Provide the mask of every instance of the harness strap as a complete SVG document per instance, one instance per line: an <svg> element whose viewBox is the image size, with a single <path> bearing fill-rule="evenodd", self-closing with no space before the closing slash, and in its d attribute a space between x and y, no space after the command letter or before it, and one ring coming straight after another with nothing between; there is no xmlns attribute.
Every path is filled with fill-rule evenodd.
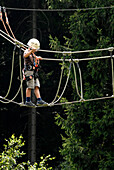
<svg viewBox="0 0 114 170"><path fill-rule="evenodd" d="M24 71L27 71L25 70L29 71L33 71L34 70L34 66L32 65L24 65Z"/></svg>
<svg viewBox="0 0 114 170"><path fill-rule="evenodd" d="M23 75L23 80L24 80L28 81L33 79L34 75L30 75L30 76Z"/></svg>
<svg viewBox="0 0 114 170"><path fill-rule="evenodd" d="M34 67L38 67L39 65L39 60L35 54L33 53L31 54L33 58L33 63Z"/></svg>

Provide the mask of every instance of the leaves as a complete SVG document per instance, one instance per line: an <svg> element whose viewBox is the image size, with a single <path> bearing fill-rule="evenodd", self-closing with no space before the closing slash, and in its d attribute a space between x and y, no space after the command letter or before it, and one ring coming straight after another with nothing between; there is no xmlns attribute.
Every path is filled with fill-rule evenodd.
<svg viewBox="0 0 114 170"><path fill-rule="evenodd" d="M20 149L23 145L24 147L24 142L22 141L23 137L22 138L21 134L19 138L16 138L14 134L13 134L9 140L6 140L7 144L7 146L5 143L4 148L4 150L0 156L0 167L5 168L3 167L8 167L10 170L10 168L13 169L15 167L16 170L19 166L21 168L19 169L24 169L24 167L25 163L23 161L21 164L17 165L17 159L23 156L24 155L26 154L22 151L21 153Z"/></svg>
<svg viewBox="0 0 114 170"><path fill-rule="evenodd" d="M23 142L23 138L21 134L19 137L20 138L15 137L14 133L9 140L5 140L7 141L7 146L5 143L4 148L5 149L0 155L0 169L11 170L9 169L18 170L23 170L27 169L25 168L27 165L28 169L29 170L51 170L52 168L53 167L48 167L47 161L50 160L56 159L53 156L52 159L50 155L49 155L45 157L41 157L41 162L39 164L35 162L34 165L30 165L32 164L28 161L27 162L23 162L19 163L19 158L25 155L25 154L27 154L22 151L20 151L20 148L25 145L25 142Z"/></svg>

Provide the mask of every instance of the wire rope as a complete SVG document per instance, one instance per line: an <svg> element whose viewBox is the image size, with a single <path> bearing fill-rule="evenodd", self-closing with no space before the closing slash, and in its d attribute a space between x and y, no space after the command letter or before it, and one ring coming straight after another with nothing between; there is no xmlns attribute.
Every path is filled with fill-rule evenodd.
<svg viewBox="0 0 114 170"><path fill-rule="evenodd" d="M13 44L16 44L19 49L21 47L21 48L24 48L23 51L26 47L29 47L16 39L15 39L12 37L10 35L4 32L3 30L0 29L0 31L1 32L0 34L4 38ZM9 39L9 38L11 38ZM3 35L4 34L4 35ZM11 39L11 40L10 39Z"/></svg>
<svg viewBox="0 0 114 170"><path fill-rule="evenodd" d="M1 36L8 41L14 45L15 45L15 42L14 42L1 33L0 34ZM1 31L1 30L0 29L0 31Z"/></svg>
<svg viewBox="0 0 114 170"><path fill-rule="evenodd" d="M107 9L111 9L114 8L113 4L112 6L102 7L88 8L83 8L75 9L77 8L71 9L33 9L19 8L14 8L6 7L6 9L11 10L25 11L38 11L41 12L39 11L43 12L41 11L46 12L66 12L70 11L68 12L75 11L82 11L95 10Z"/></svg>
<svg viewBox="0 0 114 170"><path fill-rule="evenodd" d="M39 49L38 51L43 52L56 53L60 54L58 53L65 55L70 54L85 53L94 52L103 51L107 51L114 50L114 47L107 47L109 48L96 49L90 50L76 51L60 51L46 50ZM9 41L14 44L15 42L17 45L20 45L20 47L24 47L27 48L29 47L20 41L14 39L10 36L5 33L5 32L0 29L0 32L3 33L3 34L0 34L2 36L6 39ZM7 36L10 38L12 38L14 42L14 43L12 41L8 39L7 39L8 38L2 35L5 34ZM83 60L89 60L90 59L90 60L94 58L86 58L88 59L79 59L80 61ZM95 57L95 59L100 59L100 57L98 58L99 57ZM106 58L111 56L104 56ZM50 58L49 60L51 60Z"/></svg>
<svg viewBox="0 0 114 170"><path fill-rule="evenodd" d="M12 62L12 66L10 78L10 81L8 90L5 96L3 97L6 98L8 96L11 89L12 82L14 69L14 59L16 46L15 45L13 52Z"/></svg>
<svg viewBox="0 0 114 170"><path fill-rule="evenodd" d="M72 54L85 53L93 52L106 51L112 49L114 49L114 47L110 47L108 48L96 49L90 50L76 51L57 51L49 50L45 50L39 49L40 52L55 53L64 54Z"/></svg>
<svg viewBox="0 0 114 170"><path fill-rule="evenodd" d="M110 58L110 56L103 56L99 57L88 58L78 59L72 59L74 62L85 61L91 60L102 59ZM17 45L18 48L20 48L20 46L22 47L24 45L25 46L23 43L19 42L18 43L19 45L18 45L15 43L17 41L14 42L9 39L11 37L9 36L8 35L9 38L8 38L2 34L3 33L4 33L1 29L0 32L3 32L1 33L0 34L1 36L8 41L14 45ZM58 62L63 60L64 59L60 59L48 58L44 58L41 60L52 61L58 61ZM112 49L113 51L113 47L110 47L106 49L108 50ZM71 61L71 59L65 59L65 61ZM114 58L114 55L112 55L112 58ZM64 54L64 52L60 52L63 54ZM21 49L24 51L24 49L22 48Z"/></svg>
<svg viewBox="0 0 114 170"><path fill-rule="evenodd" d="M6 34L5 32L3 32L1 29L0 32L2 32L2 33L0 33L0 35L14 45L16 44L18 48L20 48L20 46L23 47L23 46L28 47L22 43L23 42L17 41L17 44L16 44L16 41L14 42L10 40L9 38L12 37ZM74 62L79 62L80 61L96 60L96 59L106 59L106 58L110 58L110 56L100 56L100 57L93 57L93 58L72 59ZM42 60L46 60L46 61L62 61L63 59L54 59L54 58L43 58ZM109 51L114 49L114 47L105 48L105 51L106 49ZM65 61L71 61L71 59L65 59ZM6 36L4 36L3 34L7 35L9 38L6 37ZM61 54L64 54L65 52L61 52ZM112 55L112 58L114 58L114 55ZM24 51L24 49L23 48L21 48ZM17 44L19 44L18 46ZM91 50L89 50L91 52ZM21 45L19 46L19 45ZM79 51L78 52L79 53ZM3 33L3 34L2 33ZM101 49L100 49L101 50ZM92 50L93 51L93 50ZM57 51L56 52L57 52ZM84 52L84 51L83 51ZM68 53L68 52L67 52ZM70 53L70 52L69 52Z"/></svg>

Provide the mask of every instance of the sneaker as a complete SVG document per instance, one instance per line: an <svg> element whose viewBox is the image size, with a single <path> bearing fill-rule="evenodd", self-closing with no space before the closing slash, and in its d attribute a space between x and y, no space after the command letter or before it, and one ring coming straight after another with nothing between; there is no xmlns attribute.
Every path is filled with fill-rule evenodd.
<svg viewBox="0 0 114 170"><path fill-rule="evenodd" d="M35 104L30 101L31 102L27 102L26 100L25 105L33 107L35 107Z"/></svg>
<svg viewBox="0 0 114 170"><path fill-rule="evenodd" d="M37 101L36 105L38 106L42 106L40 105L44 106L48 106L48 103L47 103L41 99L40 101Z"/></svg>

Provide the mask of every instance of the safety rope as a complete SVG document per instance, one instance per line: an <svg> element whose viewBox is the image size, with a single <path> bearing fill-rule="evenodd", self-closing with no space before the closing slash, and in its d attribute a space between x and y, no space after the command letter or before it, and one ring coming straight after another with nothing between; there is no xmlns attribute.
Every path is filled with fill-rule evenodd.
<svg viewBox="0 0 114 170"><path fill-rule="evenodd" d="M82 77L81 70L79 64L80 63L76 63L79 71L80 81L81 93L81 100L85 100L83 98L83 90Z"/></svg>
<svg viewBox="0 0 114 170"><path fill-rule="evenodd" d="M14 59L16 47L15 45L14 47L12 61L12 66L10 80L9 87L7 92L5 96L4 97L4 98L8 98L6 97L8 96L11 89L12 82L14 69Z"/></svg>
<svg viewBox="0 0 114 170"><path fill-rule="evenodd" d="M103 7L105 6L101 7L89 8L81 8L75 9L77 8L69 9L71 8L67 9L69 8L65 9L30 9L26 8L28 9L24 8L16 8L6 7L6 9L11 10L26 11L32 11L47 12L66 12L70 11L68 12L75 11L82 11L95 10L110 9L114 8L114 7L112 4L111 6L107 6Z"/></svg>
<svg viewBox="0 0 114 170"><path fill-rule="evenodd" d="M2 13L1 6L0 7L0 20L1 20L6 32L7 32L8 36L9 34L9 33L5 25L4 21L2 17Z"/></svg>
<svg viewBox="0 0 114 170"><path fill-rule="evenodd" d="M6 22L13 36L13 38L11 37L7 29L4 20L3 22L1 7L0 8L0 19L2 22L6 32L5 34L2 30L0 31L9 37L10 38L5 37L4 35L0 33L0 35L15 45L14 47L12 61L12 65L11 74L9 87L7 93L3 98L4 99L6 99L9 94L9 93L11 89L12 81L13 77L14 63L14 59L16 47L15 40L14 42L15 37L13 33L9 24L9 23L6 11L5 6L3 9L5 14L6 20ZM16 94L10 101L6 102L5 102L1 100L0 101L3 103L8 103L14 100L17 96L19 92L22 85L22 82L21 85L18 90Z"/></svg>
<svg viewBox="0 0 114 170"><path fill-rule="evenodd" d="M114 95L114 67L113 63L112 50L110 50L111 63L112 75L112 85L113 97Z"/></svg>
<svg viewBox="0 0 114 170"><path fill-rule="evenodd" d="M72 63L70 63L69 68L69 73L68 73L66 82L62 92L59 98L55 101L50 103L49 106L50 106L58 102L62 97L66 89L68 82L70 76Z"/></svg>
<svg viewBox="0 0 114 170"><path fill-rule="evenodd" d="M76 91L77 93L81 100L82 98L83 100L82 90L82 86L81 89L81 95L80 95L78 87L77 79L75 65L73 61L73 67L74 73L75 83ZM81 85L82 83L81 79L82 80L81 76L80 75L80 83L81 81L80 85L83 86ZM79 69L79 68L78 67L78 69ZM79 71L79 73L80 73L80 72Z"/></svg>
<svg viewBox="0 0 114 170"><path fill-rule="evenodd" d="M20 82L21 86L21 95L22 103L24 103L23 88L23 81L22 74L21 61L21 47L19 50L19 59L20 71L20 78L21 84Z"/></svg>
<svg viewBox="0 0 114 170"><path fill-rule="evenodd" d="M114 50L114 47L107 47L109 48L99 49L88 50L80 51L58 51L46 50L42 50L40 49L39 51L45 52L60 53L64 55L65 54L74 54L81 53L92 52L103 51L107 51ZM26 48L28 48L28 46L21 42L17 40L13 39L14 42L13 43L9 38L11 38L12 38L11 36L7 34L3 31L0 29L0 33L1 31L0 35L7 40L13 44L17 44L18 49L19 48L21 47L24 52L25 47ZM98 57L87 58L79 59L74 59L72 60L77 62L78 61L92 60L101 59L110 58L110 56L102 56ZM62 61L62 59L57 59L47 58L43 58L43 60ZM65 61L69 61L69 59L65 59ZM10 37L8 38L6 37L6 36ZM112 56L113 58L114 56L114 55ZM23 48L24 45L24 50Z"/></svg>
<svg viewBox="0 0 114 170"><path fill-rule="evenodd" d="M35 106L35 108L39 107L37 108L42 107L49 107L47 106L51 107L54 106L58 106L72 104L81 103L95 101L101 100L114 99L114 96L109 96L107 97L103 97L91 99L86 99L82 101L82 100L75 101L65 102L58 103L54 103L50 105L44 106L40 105L42 106ZM23 106L30 107L23 104L24 103L19 103L13 100L14 98L12 100L6 99L8 98L4 99L1 95L0 98L1 99L2 99L7 101L9 102L2 102L4 101L0 100L0 102L7 104L8 103L12 103L16 104L20 106ZM18 92L20 90L19 88Z"/></svg>
<svg viewBox="0 0 114 170"><path fill-rule="evenodd" d="M111 48L113 48L114 49L113 47L108 47L110 48L96 49L90 50L76 51L57 51L49 50L45 50L39 49L40 52L55 53L62 54L72 54L85 53L93 52L106 51L110 49Z"/></svg>
<svg viewBox="0 0 114 170"><path fill-rule="evenodd" d="M0 19L2 21L2 23L5 29L5 30L9 37L10 36L10 39L14 41L15 37L11 29L10 25L9 25L8 17L7 16L6 10L5 7L3 8L4 9L5 17L6 17L6 22L10 30L10 31L12 34L13 35L13 38L10 35L5 24L4 20L3 20L3 18L2 18L2 10L1 10L1 6L0 6ZM14 38L14 39L13 38Z"/></svg>
<svg viewBox="0 0 114 170"><path fill-rule="evenodd" d="M63 102L54 104L55 106L59 105L57 106L64 105L73 104L77 103L81 103L93 101L103 100L110 99L114 99L114 96L110 96L106 97L103 97L91 99L80 100L76 101L67 102Z"/></svg>
<svg viewBox="0 0 114 170"><path fill-rule="evenodd" d="M26 48L27 46L23 44L23 43L19 41L16 43L16 41L14 42L9 39L10 37L12 36L9 36L4 32L0 29L0 33L1 31L0 35L5 39L14 45L16 44L19 49L21 45L21 48L24 52L25 49L23 49L23 46ZM74 62L85 61L94 60L103 59L110 58L110 56L102 56L98 57L89 58L77 59L73 59ZM58 62L63 60L64 59L60 59L48 58L42 58L42 60L49 61L58 61ZM65 61L69 61L72 59L65 59ZM108 49L112 49L113 51L113 47L109 47ZM8 39L5 35L7 35L9 37ZM114 55L112 55L112 58L114 58ZM64 54L63 51L62 54ZM6 34L4 35L2 34Z"/></svg>
<svg viewBox="0 0 114 170"><path fill-rule="evenodd" d="M11 43L12 43L12 41L14 41L13 45L14 43L17 44L17 46L20 48L20 45L23 49L26 49L26 47L23 45L23 43L20 42L18 40L16 40L15 36L14 36L14 34L10 26L10 24L9 24L9 20L8 20L7 12L6 12L6 8L5 7L3 7L3 11L4 11L5 17L6 18L6 23L8 25L9 29L13 37L11 37L6 27L5 23L2 17L2 10L1 10L1 6L0 6L0 19L2 22L6 32L7 33L7 35L9 38L12 39L10 40ZM11 41L11 40L13 40ZM1 34L0 34L1 35ZM8 40L8 39L7 40Z"/></svg>
<svg viewBox="0 0 114 170"><path fill-rule="evenodd" d="M14 97L12 99L8 99L1 96L0 97L1 98L0 102L6 104L10 103L14 103L20 105L20 103L14 101L15 99L18 95L20 91L21 87L21 85L20 85L18 90ZM8 102L5 102L6 100ZM4 99L5 101L3 101Z"/></svg>
<svg viewBox="0 0 114 170"><path fill-rule="evenodd" d="M10 82L8 91L6 95L4 96L6 97L2 97L3 100L0 100L0 102L4 103L5 104L9 104L7 103L14 102L12 101L16 98L20 91L21 89L21 94L22 102L23 104L23 85L22 87L23 82L21 68L21 50L19 53L19 58L20 72L20 77L21 81L20 86L17 92L14 97L10 100L9 100L6 102L2 101L5 100L6 99L9 94L9 93L11 89L12 81L13 77L14 63L14 59L16 47L15 45L14 47L12 61L12 68Z"/></svg>
<svg viewBox="0 0 114 170"><path fill-rule="evenodd" d="M6 24L7 24L12 35L14 39L16 39L12 30L9 24L9 21L7 15L6 8L4 6L3 9L5 16L6 20Z"/></svg>
<svg viewBox="0 0 114 170"><path fill-rule="evenodd" d="M64 68L65 66L64 59L62 65L61 69L61 73L58 87L56 94L53 100L50 104L54 103L58 95L60 88L62 80Z"/></svg>
<svg viewBox="0 0 114 170"><path fill-rule="evenodd" d="M15 45L15 42L14 42L10 39L6 37L6 36L1 33L0 33L1 36L8 41L14 45ZM19 47L18 45L17 47ZM1 32L1 29L0 31Z"/></svg>
<svg viewBox="0 0 114 170"><path fill-rule="evenodd" d="M0 28L0 33L1 31L0 35L8 41L14 45L15 45L19 48L22 47L20 48L24 51L28 46L24 44L16 39L15 39L6 33L2 30Z"/></svg>
<svg viewBox="0 0 114 170"><path fill-rule="evenodd" d="M12 99L8 99L1 96L0 96L1 99L3 99L3 100L0 100L0 102L4 103L4 104L7 104L11 102L13 102L13 103L17 103L17 102L14 101L16 97L18 96L19 93L21 88L21 85L19 86L17 93L15 95ZM6 100L7 102L5 102L3 100ZM18 103L19 104L19 103Z"/></svg>

